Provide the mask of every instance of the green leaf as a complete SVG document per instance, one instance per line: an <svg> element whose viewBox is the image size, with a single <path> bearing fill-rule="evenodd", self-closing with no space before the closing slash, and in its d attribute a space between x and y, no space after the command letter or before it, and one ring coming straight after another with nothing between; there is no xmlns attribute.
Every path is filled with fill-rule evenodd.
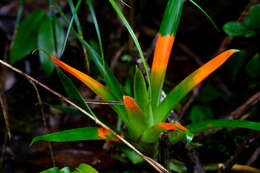
<svg viewBox="0 0 260 173"><path fill-rule="evenodd" d="M64 41L64 32L62 27L58 20L56 18L52 21L51 17L47 16L44 16L38 35L38 47L45 50L51 54L56 56L56 57L60 54L57 52L60 52ZM46 76L49 77L52 73L54 69L55 65L49 57L49 56L42 51L39 52L40 58L41 64L42 64L45 71ZM53 37L57 36L56 37L56 38ZM55 35L54 33L55 30Z"/></svg>
<svg viewBox="0 0 260 173"><path fill-rule="evenodd" d="M253 79L257 78L260 74L260 58L258 53L254 56L253 56L246 66L246 69L245 69L249 77Z"/></svg>
<svg viewBox="0 0 260 173"><path fill-rule="evenodd" d="M144 77L141 71L137 66L136 69L136 70L134 78L134 97L136 102L140 107L142 111L144 111L148 103L148 94L146 85Z"/></svg>
<svg viewBox="0 0 260 173"><path fill-rule="evenodd" d="M100 55L84 40L81 37L72 27L72 32L75 36L81 43L86 49L88 54L92 61L94 61L95 64L98 69L103 76L106 82L114 96L119 100L122 100L123 94L122 89L121 91L120 85L118 81L109 68L103 61L102 57L100 57ZM69 24L69 22L67 18L63 12L58 8L56 8L60 14L67 25Z"/></svg>
<svg viewBox="0 0 260 173"><path fill-rule="evenodd" d="M51 168L44 171L39 172L41 173L60 173L60 170L59 169L55 167L56 168Z"/></svg>
<svg viewBox="0 0 260 173"><path fill-rule="evenodd" d="M248 19L249 17L252 21L252 25L251 26L255 29L260 29L260 3L254 6L250 7L249 11L249 15Z"/></svg>
<svg viewBox="0 0 260 173"><path fill-rule="evenodd" d="M77 105L79 106L88 112L95 117L96 117L95 115L89 107L82 96L80 94L78 90L70 78L68 78L58 67L57 69L57 73L62 84L67 94L71 100L72 101Z"/></svg>
<svg viewBox="0 0 260 173"><path fill-rule="evenodd" d="M181 14L182 14L182 10L184 2L184 0L168 0L168 2L165 10L164 13L162 21L160 28L160 34L163 36L168 35L172 35L173 33L174 37L175 37L180 20Z"/></svg>
<svg viewBox="0 0 260 173"><path fill-rule="evenodd" d="M109 0L109 1L116 12L124 24L132 38L136 46L143 63L146 75L147 76L149 76L147 65L147 64L144 57L143 52L137 38L136 37L134 32L129 24L123 14L120 10L116 4L114 0ZM151 85L150 78L148 78L148 84L150 93L151 91ZM151 96L151 93L150 94Z"/></svg>
<svg viewBox="0 0 260 173"><path fill-rule="evenodd" d="M105 130L103 130L103 128L95 127L86 127L84 128L78 128L67 130L56 132L40 136L34 137L31 143L32 144L38 141L43 140L41 141L60 142L69 142L87 140L111 140L115 139L115 136L110 133L109 131ZM100 128L101 130L102 128L101 132L100 134Z"/></svg>
<svg viewBox="0 0 260 173"><path fill-rule="evenodd" d="M145 160L140 156L134 151L128 147L124 146L123 147L121 144L120 149L129 159L134 164L135 164L141 163Z"/></svg>
<svg viewBox="0 0 260 173"><path fill-rule="evenodd" d="M190 118L192 122L192 123L196 123L204 120L211 119L212 119L213 115L213 113L210 107L208 106L198 105L194 105L196 106L193 106L190 112Z"/></svg>
<svg viewBox="0 0 260 173"><path fill-rule="evenodd" d="M251 36L255 35L255 31L254 31L249 28L248 28L244 25L237 22L235 22L231 21L233 22L228 22L223 26L223 30L229 35L236 36Z"/></svg>
<svg viewBox="0 0 260 173"><path fill-rule="evenodd" d="M17 33L12 50L11 49L10 62L12 64L20 60L33 51L37 46L37 39L38 31L40 27L42 20L45 15L45 13L43 10L39 10L33 12L29 15L20 23Z"/></svg>
<svg viewBox="0 0 260 173"><path fill-rule="evenodd" d="M94 24L96 31L98 39L99 44L99 48L102 59L104 60L104 56L102 43L101 36L97 20L93 6L91 2L91 0L86 0L90 10L91 15L93 19Z"/></svg>
<svg viewBox="0 0 260 173"><path fill-rule="evenodd" d="M157 123L165 121L169 113L184 96L193 88L205 79L212 73L217 69L233 54L239 51L237 50L232 49L225 51L220 54L206 63L187 77L180 83L169 93L161 104L155 109L154 114L159 116L153 116L157 119L155 119L155 123Z"/></svg>
<svg viewBox="0 0 260 173"><path fill-rule="evenodd" d="M219 128L245 128L253 130L260 131L260 122L256 122L243 120L231 120L223 119L220 119L216 120L210 120L202 121L197 123L193 123L189 125L185 126L190 130L190 132L195 134L212 129ZM175 143L185 138L185 133L179 133L177 134L173 132L170 139L171 143Z"/></svg>
<svg viewBox="0 0 260 173"><path fill-rule="evenodd" d="M77 167L75 172L73 173L98 173L98 171L91 166L87 164L83 163L85 164L81 164Z"/></svg>

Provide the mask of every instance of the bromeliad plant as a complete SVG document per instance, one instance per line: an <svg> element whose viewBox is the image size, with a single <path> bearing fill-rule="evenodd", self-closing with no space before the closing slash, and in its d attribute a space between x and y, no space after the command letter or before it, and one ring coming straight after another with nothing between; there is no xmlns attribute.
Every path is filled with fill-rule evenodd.
<svg viewBox="0 0 260 173"><path fill-rule="evenodd" d="M184 0L169 0L166 7L160 28L156 44L151 71L151 75L148 74L147 66L144 59L140 46L129 25L113 0L109 0L111 4L116 11L131 34L143 60L146 76L141 71L137 66L134 78L133 88L134 94L133 98L124 94L119 83L99 54L84 40L73 30L74 34L85 47L91 59L95 64L103 76L108 88L88 75L83 73L61 61L53 56L50 57L57 65L80 80L97 95L105 101L119 101L124 103L124 105L111 105L111 106L128 128L128 138L142 146L148 146L145 144L157 144L160 133L171 130L175 130L176 140L180 140L186 136L190 141L192 137L192 133L200 132L211 128L224 127L232 127L236 126L258 130L260 130L258 123L241 121L220 120L215 122L211 121L205 122L198 125L191 125L186 128L179 123L166 123L168 115L180 101L187 94L197 85L222 65L230 56L234 54L237 50L231 49L223 52L192 73L167 94L166 98L162 100L161 95L168 63L182 11ZM36 137L33 142L40 140L53 141L59 142L64 141L93 140L97 140L102 139L107 140L118 141L116 137L107 130L103 128L95 127L85 127L87 128L73 129L54 133ZM58 69L57 71L70 97L74 97L71 92L78 94L73 87L75 87L62 71ZM88 111L95 117L94 113L89 108L84 101L80 98L77 104Z"/></svg>

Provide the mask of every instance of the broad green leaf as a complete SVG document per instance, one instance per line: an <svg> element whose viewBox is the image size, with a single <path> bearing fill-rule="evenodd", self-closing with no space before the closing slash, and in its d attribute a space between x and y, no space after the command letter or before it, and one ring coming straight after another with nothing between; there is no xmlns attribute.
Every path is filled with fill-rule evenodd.
<svg viewBox="0 0 260 173"><path fill-rule="evenodd" d="M199 105L196 105L192 106L190 113L190 121L191 119L192 123L196 123L204 120L211 119L213 118L213 113L210 107L209 106Z"/></svg>
<svg viewBox="0 0 260 173"><path fill-rule="evenodd" d="M87 127L83 128L77 128L68 130L60 131L44 135L40 136L34 137L31 143L32 144L38 141L42 141L59 142L69 142L87 140L105 140L118 141L116 137L115 136L111 134L111 132L103 128L97 127Z"/></svg>
<svg viewBox="0 0 260 173"><path fill-rule="evenodd" d="M72 102L79 106L88 112L95 117L96 117L95 115L87 104L84 99L81 95L76 87L70 78L68 78L58 67L57 69L57 73L62 84L65 90L67 95L68 95Z"/></svg>
<svg viewBox="0 0 260 173"><path fill-rule="evenodd" d="M163 36L168 35L172 35L173 33L174 37L176 34L182 12L183 4L184 4L184 0L168 0L168 2L165 10L164 13L162 21L160 28L160 34Z"/></svg>
<svg viewBox="0 0 260 173"><path fill-rule="evenodd" d="M223 26L223 30L229 35L236 36L251 36L255 35L255 31L254 31L251 29L240 23L236 22L228 22Z"/></svg>
<svg viewBox="0 0 260 173"><path fill-rule="evenodd" d="M45 13L43 10L39 10L33 12L29 15L20 23L17 33L12 50L11 51L10 59L10 63L14 63L20 60L33 51L37 46L37 39L38 31L40 28L42 20L45 15Z"/></svg>
<svg viewBox="0 0 260 173"><path fill-rule="evenodd" d="M58 20L55 17L53 21L50 16L44 16L44 17L41 24L38 35L38 48L44 49L45 50L51 54L56 56L57 58L59 54L58 52L60 52L64 41L64 32L62 27ZM48 56L48 55L41 51L39 53L41 63L45 71L46 76L49 77L52 73L54 69L55 65Z"/></svg>
<svg viewBox="0 0 260 173"><path fill-rule="evenodd" d="M143 112L140 108L132 98L128 96L124 96L123 98L124 102L124 105L128 114L129 125L128 128L130 132L131 135L136 138L140 136L142 133L147 127L147 123L145 119L145 116Z"/></svg>
<svg viewBox="0 0 260 173"><path fill-rule="evenodd" d="M75 169L77 170L73 173L98 173L98 171L91 166L87 164L81 164Z"/></svg>
<svg viewBox="0 0 260 173"><path fill-rule="evenodd" d="M137 66L136 69L136 70L134 78L134 97L137 104L138 105L139 105L142 111L144 111L146 106L147 106L148 102L148 94L146 85L145 80L141 71Z"/></svg>
<svg viewBox="0 0 260 173"><path fill-rule="evenodd" d="M253 56L246 66L246 69L245 69L249 77L253 79L258 78L256 77L260 76L260 57L258 53L254 56Z"/></svg>
<svg viewBox="0 0 260 173"><path fill-rule="evenodd" d="M236 52L238 51L236 50L231 49L226 51L225 51L206 63L187 77L172 90L167 96L164 100L156 109L154 113L155 123L164 122L166 119L169 113L182 98L193 88L206 78L223 64L230 56Z"/></svg>
<svg viewBox="0 0 260 173"><path fill-rule="evenodd" d="M253 130L260 131L260 122L256 122L243 120L231 120L223 119L220 119L216 120L209 120L203 121L196 123L191 124L186 126L190 131L190 132L195 134L212 129L219 128L234 128L232 127L239 128L245 128ZM173 134L170 139L171 143L175 143L185 138L185 133L181 133L177 134L173 132Z"/></svg>

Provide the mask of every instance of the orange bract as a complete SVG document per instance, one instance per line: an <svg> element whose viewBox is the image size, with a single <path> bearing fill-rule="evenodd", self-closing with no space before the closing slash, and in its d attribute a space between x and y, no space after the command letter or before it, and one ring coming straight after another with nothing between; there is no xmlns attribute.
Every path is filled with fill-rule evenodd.
<svg viewBox="0 0 260 173"><path fill-rule="evenodd" d="M161 34L159 34L156 45L154 55L152 67L152 72L155 71L159 71L164 70L168 67L167 66L169 59L171 51L174 41L174 37L173 33L172 35L161 36Z"/></svg>

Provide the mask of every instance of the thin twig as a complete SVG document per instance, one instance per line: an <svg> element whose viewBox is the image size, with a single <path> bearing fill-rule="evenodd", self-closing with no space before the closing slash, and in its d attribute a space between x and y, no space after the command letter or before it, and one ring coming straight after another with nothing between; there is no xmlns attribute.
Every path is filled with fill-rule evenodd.
<svg viewBox="0 0 260 173"><path fill-rule="evenodd" d="M6 102L4 96L5 95L0 95L0 102L3 115L7 131L10 142L11 140L11 133L9 123L7 111L7 107Z"/></svg>
<svg viewBox="0 0 260 173"><path fill-rule="evenodd" d="M3 166L4 158L5 153L8 140L8 133L9 132L5 131L4 136L4 141L2 146L2 150L0 160L0 168L4 167Z"/></svg>
<svg viewBox="0 0 260 173"><path fill-rule="evenodd" d="M164 167L157 162L150 158L146 156L138 150L131 144L118 134L102 122L94 117L83 109L59 93L55 91L43 84L37 80L28 75L16 68L5 62L1 60L0 59L0 63L5 66L16 72L25 77L31 80L42 87L58 97L66 102L72 106L76 108L91 119L98 125L108 130L126 145L134 151L145 160L160 173L170 173Z"/></svg>
<svg viewBox="0 0 260 173"><path fill-rule="evenodd" d="M225 117L227 119L237 119L241 117L248 109L260 101L260 91L258 92L252 96L244 103L232 112L229 116Z"/></svg>
<svg viewBox="0 0 260 173"><path fill-rule="evenodd" d="M46 115L45 115L43 103L38 89L34 82L32 80L28 79L29 81L33 86L35 90L37 97L40 108L40 110L42 117L43 122L45 130L45 133L48 134L49 132L49 128L48 130ZM49 152L50 150L50 155L52 162L54 168L56 166L54 154L53 150L53 146L52 146L51 142L48 142Z"/></svg>
<svg viewBox="0 0 260 173"><path fill-rule="evenodd" d="M191 105L195 100L199 93L199 91L202 85L201 84L199 85L192 90L192 94L189 98L189 99L185 104L180 110L177 114L178 116L178 121L182 119L185 114L186 114L189 109Z"/></svg>

